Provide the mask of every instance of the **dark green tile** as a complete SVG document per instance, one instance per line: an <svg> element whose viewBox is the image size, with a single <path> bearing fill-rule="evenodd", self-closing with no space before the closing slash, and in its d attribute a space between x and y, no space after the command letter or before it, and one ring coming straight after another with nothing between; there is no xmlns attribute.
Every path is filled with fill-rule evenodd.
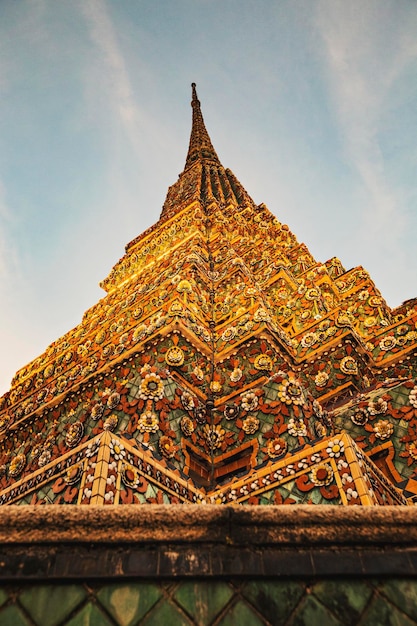
<svg viewBox="0 0 417 626"><path fill-rule="evenodd" d="M190 626L192 623L181 611L177 606L167 600L164 600L159 602L156 606L144 619L140 624L146 626Z"/></svg>
<svg viewBox="0 0 417 626"><path fill-rule="evenodd" d="M65 626L113 626L112 622L111 622L99 608L93 604L89 603L82 608L71 620L65 623Z"/></svg>
<svg viewBox="0 0 417 626"><path fill-rule="evenodd" d="M0 626L30 626L29 621L25 617L19 608L15 605L11 605L0 611Z"/></svg>
<svg viewBox="0 0 417 626"><path fill-rule="evenodd" d="M417 621L417 581L412 579L398 580L394 579L381 583L378 590L391 600L391 602L412 618Z"/></svg>
<svg viewBox="0 0 417 626"><path fill-rule="evenodd" d="M129 583L127 584L115 584L106 586L101 589L97 595L98 599L106 608L116 620L120 626L131 626L139 621L161 597L161 593L156 585L145 583Z"/></svg>
<svg viewBox="0 0 417 626"><path fill-rule="evenodd" d="M80 585L52 585L32 586L24 590L19 597L19 601L29 614L34 621L41 626L54 626L60 622L66 617L83 601L86 596L84 588Z"/></svg>
<svg viewBox="0 0 417 626"><path fill-rule="evenodd" d="M290 581L284 581L274 580L272 581L254 581L245 585L242 591L243 595L252 603L265 618L272 622L281 623L288 618L291 613L300 600L305 590L305 586L301 583Z"/></svg>
<svg viewBox="0 0 417 626"><path fill-rule="evenodd" d="M364 613L361 620L358 624L358 626L380 625L387 626L415 626L416 622L412 620L399 610L385 598L380 596L376 595L369 607Z"/></svg>
<svg viewBox="0 0 417 626"><path fill-rule="evenodd" d="M343 623L339 619L332 615L328 609L324 606L313 596L311 595L305 597L297 608L294 615L289 623L292 626L341 626Z"/></svg>
<svg viewBox="0 0 417 626"><path fill-rule="evenodd" d="M1 606L5 603L8 598L8 594L2 589L0 589L0 606Z"/></svg>
<svg viewBox="0 0 417 626"><path fill-rule="evenodd" d="M371 588L363 581L341 580L328 581L326 580L314 585L312 592L326 606L345 624L350 626L354 626L358 623L359 619L373 592Z"/></svg>
<svg viewBox="0 0 417 626"><path fill-rule="evenodd" d="M265 622L258 616L255 613L244 601L238 601L237 603L231 606L223 618L218 622L218 626L264 626Z"/></svg>
<svg viewBox="0 0 417 626"><path fill-rule="evenodd" d="M224 607L229 601L233 595L233 591L228 584L221 582L188 582L180 585L175 594L175 598L180 605L193 617L197 624L202 625L208 624Z"/></svg>

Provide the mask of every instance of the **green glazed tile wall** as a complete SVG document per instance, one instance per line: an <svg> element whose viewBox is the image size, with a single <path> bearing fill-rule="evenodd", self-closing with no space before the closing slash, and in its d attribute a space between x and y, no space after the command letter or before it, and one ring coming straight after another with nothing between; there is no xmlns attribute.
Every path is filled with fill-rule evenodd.
<svg viewBox="0 0 417 626"><path fill-rule="evenodd" d="M268 579L245 581L236 579L226 580L135 581L110 583L63 584L59 583L16 585L4 585L0 590L0 626L136 626L140 624L147 626L256 626L260 625L317 626L358 626L381 625L410 626L417 625L417 580L396 577L381 579L359 579L337 578L332 580Z"/></svg>

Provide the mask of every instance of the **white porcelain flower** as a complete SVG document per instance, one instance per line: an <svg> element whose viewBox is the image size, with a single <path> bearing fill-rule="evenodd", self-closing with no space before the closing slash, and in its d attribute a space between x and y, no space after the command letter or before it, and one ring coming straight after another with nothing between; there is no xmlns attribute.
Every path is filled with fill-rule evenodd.
<svg viewBox="0 0 417 626"><path fill-rule="evenodd" d="M329 442L327 449L326 447L326 451L330 457L338 458L343 453L344 449L344 444L342 440L336 438Z"/></svg>

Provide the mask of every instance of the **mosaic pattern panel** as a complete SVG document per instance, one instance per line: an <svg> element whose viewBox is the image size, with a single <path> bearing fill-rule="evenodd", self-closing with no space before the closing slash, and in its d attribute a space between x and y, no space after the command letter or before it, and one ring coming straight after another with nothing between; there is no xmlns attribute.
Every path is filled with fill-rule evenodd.
<svg viewBox="0 0 417 626"><path fill-rule="evenodd" d="M100 477L93 471L86 477L84 465L73 468L68 460L74 450L107 431L139 448L145 446L162 469L174 470L197 489L212 492L260 467L286 459L289 466L300 449L347 431L386 476L410 501L417 496L417 300L410 300L392 311L365 270L360 266L346 271L336 256L324 263L315 260L305 245L262 204L256 205L230 170L223 167L207 134L197 94L193 87L191 146L183 173L169 189L159 222L128 244L124 254L101 284L106 295L85 313L80 323L15 374L10 390L0 398L0 505L22 499L22 479L32 483L30 500L25 496L25 503L85 504L96 501L93 487L117 477L115 473ZM301 480L292 487L279 490L282 503L304 502ZM135 471L127 469L124 494L119 503L134 503L128 482L135 485ZM170 501L170 491L152 486L145 501ZM321 497L332 501L331 483L321 485ZM116 502L114 491L108 490L106 503ZM377 505L390 500L391 492L380 496ZM253 497L248 504L268 503ZM315 493L310 503L321 501Z"/></svg>
<svg viewBox="0 0 417 626"><path fill-rule="evenodd" d="M181 472L161 458L156 458L144 445L140 449L111 433L105 432L82 446L78 453L45 468L45 473L38 473L36 482L31 477L18 482L17 486L5 491L1 496L3 503L32 504L93 504L97 505L130 504L178 504L185 503L210 504L332 504L355 505L408 505L408 500L390 482L382 471L367 457L353 440L346 433L323 439L311 446L305 446L293 454L275 462L270 461L215 490L197 487Z"/></svg>

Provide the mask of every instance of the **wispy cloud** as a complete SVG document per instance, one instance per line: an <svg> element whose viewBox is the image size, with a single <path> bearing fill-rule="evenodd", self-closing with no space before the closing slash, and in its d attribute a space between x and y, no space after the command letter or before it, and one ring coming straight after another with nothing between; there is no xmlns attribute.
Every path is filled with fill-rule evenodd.
<svg viewBox="0 0 417 626"><path fill-rule="evenodd" d="M138 198L143 196L143 181L157 175L149 168L167 149L167 137L149 105L148 90L154 86L155 78L146 56L142 55L141 36L146 40L147 35L137 29L137 40L133 51L122 37L123 29L126 25L127 14L122 10L112 14L111 7L105 0L81 0L79 6L87 24L91 45L88 51L88 61L84 68L84 112L89 111L90 119L87 126L96 130L96 140L102 144L105 150L103 167L108 191L101 208L101 225L102 237L107 240L110 246L121 246L150 225L151 215L148 211L138 211ZM115 224L115 206L119 207L117 224Z"/></svg>
<svg viewBox="0 0 417 626"><path fill-rule="evenodd" d="M386 238L385 244L393 245L392 219L395 215L396 230L395 235L398 242L406 226L406 216L401 210L403 199L401 190L390 185L384 170L385 164L379 141L384 122L388 97L395 82L417 58L417 41L415 37L417 21L414 7L414 19L407 20L407 9L397 13L395 3L370 0L366 2L346 2L342 0L321 0L317 6L317 23L324 45L327 79L339 125L341 138L350 165L359 175L368 198L363 219L364 230L373 227L373 233Z"/></svg>
<svg viewBox="0 0 417 626"><path fill-rule="evenodd" d="M119 44L117 33L109 14L108 9L104 0L88 0L81 3L82 12L88 23L91 40L99 52L99 60L96 66L91 65L87 70L87 79L90 86L95 92L94 99L107 104L114 116L112 120L114 124L121 124L125 137L138 156L143 149L143 135L150 123L144 111L138 104L128 69L128 64ZM135 64L137 73L144 70L137 58Z"/></svg>

